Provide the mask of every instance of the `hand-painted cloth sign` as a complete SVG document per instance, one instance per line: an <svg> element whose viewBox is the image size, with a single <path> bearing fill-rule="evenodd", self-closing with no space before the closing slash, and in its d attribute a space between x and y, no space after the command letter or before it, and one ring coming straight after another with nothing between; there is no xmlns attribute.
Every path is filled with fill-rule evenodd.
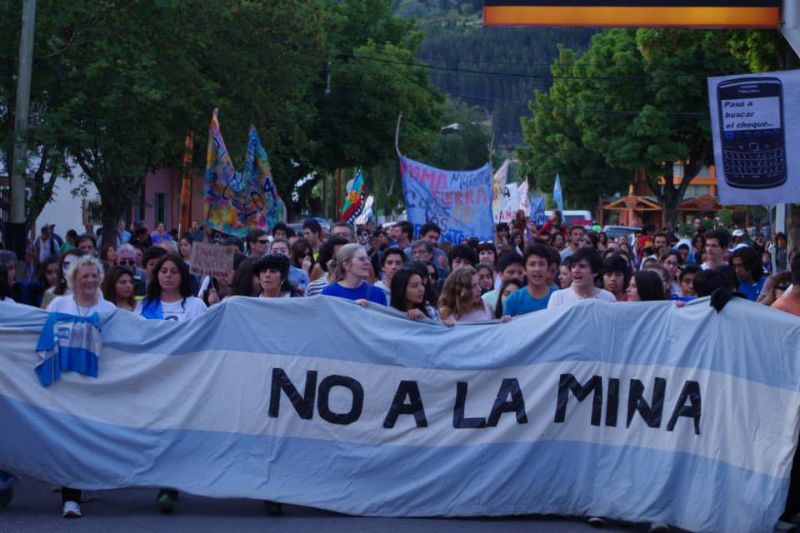
<svg viewBox="0 0 800 533"><path fill-rule="evenodd" d="M254 126L250 127L244 171L235 171L231 158L223 139L215 110L213 114L209 131L205 192L205 216L207 225L213 229L229 235L244 237L253 229L261 229L268 230L286 219L286 206L278 194L271 172L267 154L260 141L257 131Z"/></svg>
<svg viewBox="0 0 800 533"><path fill-rule="evenodd" d="M148 321L127 312L103 318L103 372L97 379L66 372L57 387L42 389L31 369L35 345L48 314L36 308L0 303L0 417L6 430L0 439L0 470L78 489L106 489L135 486L167 486L205 496L266 499L360 515L389 516L480 516L530 514L594 515L638 522L664 522L691 531L771 531L786 502L791 461L797 443L800 391L800 322L796 317L736 298L717 314L705 298L679 309L669 302L614 304L592 300L523 316L504 324L442 326L411 321L392 311L367 309L337 298L263 299L236 297L211 308L204 316L183 322ZM265 323L275 332L294 331L299 321L316 325L302 335L262 334ZM581 335L564 334L574 324L581 324Z"/></svg>
<svg viewBox="0 0 800 533"><path fill-rule="evenodd" d="M800 70L781 72L708 78L712 132L716 174L721 204L768 205L800 201L800 151L793 149L800 141Z"/></svg>
<svg viewBox="0 0 800 533"><path fill-rule="evenodd" d="M479 169L468 171L448 171L429 166L401 156L400 163L404 197L408 219L415 227L416 233L425 222L434 222L442 229L442 240L458 243L469 237L475 236L482 240L492 240L494 232L492 209L492 180L491 167L488 163Z"/></svg>
<svg viewBox="0 0 800 533"><path fill-rule="evenodd" d="M228 276L233 269L234 259L236 248L232 246L225 246L213 243L193 242L190 258L190 273L198 275L208 275L216 277L221 277Z"/></svg>
<svg viewBox="0 0 800 533"><path fill-rule="evenodd" d="M504 198L507 196L504 194L508 176L509 166L509 162L507 159L495 173L492 180L492 210L495 224L500 223L500 214L503 209Z"/></svg>

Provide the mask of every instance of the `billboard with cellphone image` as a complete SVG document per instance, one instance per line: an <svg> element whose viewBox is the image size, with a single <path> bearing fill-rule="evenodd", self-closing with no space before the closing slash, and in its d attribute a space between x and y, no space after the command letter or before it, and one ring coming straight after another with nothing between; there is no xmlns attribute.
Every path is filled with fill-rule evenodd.
<svg viewBox="0 0 800 533"><path fill-rule="evenodd" d="M716 169L720 204L772 204L800 201L800 154L792 152L791 147L798 138L800 123L798 104L800 93L800 71L785 72L709 78L710 107Z"/></svg>

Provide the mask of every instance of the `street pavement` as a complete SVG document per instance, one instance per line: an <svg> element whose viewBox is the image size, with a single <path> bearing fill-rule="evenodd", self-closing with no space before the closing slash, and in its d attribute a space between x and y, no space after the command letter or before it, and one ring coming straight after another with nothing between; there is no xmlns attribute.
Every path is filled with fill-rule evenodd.
<svg viewBox="0 0 800 533"><path fill-rule="evenodd" d="M130 489L88 492L89 501L81 505L84 516L79 519L68 520L61 517L61 496L48 484L26 479L14 485L14 499L8 508L0 509L0 533L37 532L88 532L121 533L131 531L145 531L149 533L184 531L238 533L251 532L314 533L331 532L354 533L384 532L399 533L408 531L418 533L476 533L480 532L505 533L553 532L557 533L598 532L582 520L539 516L465 519L373 518L348 516L310 508L286 505L282 516L272 516L267 513L263 502L244 499L213 499L181 493L175 513L171 515L158 514L155 499L156 489ZM642 526L628 526L613 524L605 527L602 531L632 533L647 530Z"/></svg>

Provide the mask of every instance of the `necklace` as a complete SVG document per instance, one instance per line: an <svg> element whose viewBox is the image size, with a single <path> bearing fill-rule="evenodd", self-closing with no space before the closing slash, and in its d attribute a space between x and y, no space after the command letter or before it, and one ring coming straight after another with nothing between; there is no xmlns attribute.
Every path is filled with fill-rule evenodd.
<svg viewBox="0 0 800 533"><path fill-rule="evenodd" d="M92 306L93 305L90 305L86 307L82 307L78 301L77 296L78 295L73 294L73 299L76 305L77 313L78 311L78 316L85 317L89 315L89 311L91 310ZM82 309L86 309L83 312Z"/></svg>

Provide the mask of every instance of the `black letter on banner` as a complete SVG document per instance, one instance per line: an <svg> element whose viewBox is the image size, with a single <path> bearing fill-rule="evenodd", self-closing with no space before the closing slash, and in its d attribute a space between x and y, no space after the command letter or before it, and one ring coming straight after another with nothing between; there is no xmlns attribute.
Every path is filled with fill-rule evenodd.
<svg viewBox="0 0 800 533"><path fill-rule="evenodd" d="M428 425L421 398L420 392L416 381L401 381L399 384L391 406L383 424L383 428L393 428L399 415L412 415L414 416L417 427L427 427ZM409 402L405 403L407 397Z"/></svg>
<svg viewBox="0 0 800 533"><path fill-rule="evenodd" d="M673 431L675 425L679 416L686 416L694 419L694 430L696 435L700 435L701 401L701 394L699 384L695 381L686 381L683 387L677 402L667 426L667 431ZM687 398L692 405L686 405Z"/></svg>
<svg viewBox="0 0 800 533"><path fill-rule="evenodd" d="M466 399L468 388L467 382L457 382L457 395L453 415L453 424L454 428L462 428L467 429L484 428L486 425L486 419L479 417L465 418L464 415Z"/></svg>
<svg viewBox="0 0 800 533"><path fill-rule="evenodd" d="M502 414L508 412L516 412L517 423L523 424L528 422L525 410L524 400L517 379L512 378L510 379L504 379L499 390L491 411L487 421L487 427L496 427ZM506 402L506 398L510 395L510 400Z"/></svg>
<svg viewBox="0 0 800 533"><path fill-rule="evenodd" d="M331 423L343 425L347 425L356 421L360 417L363 407L364 395L363 388L359 382L352 378L346 376L336 375L331 375L321 381L319 387L319 395L317 401L318 410L321 417L325 420ZM346 388L351 391L353 398L350 410L346 413L335 413L330 410L329 405L329 397L331 389L336 386L340 386Z"/></svg>
<svg viewBox="0 0 800 533"><path fill-rule="evenodd" d="M589 394L594 393L592 405L591 425L599 426L601 418L602 410L603 393L602 388L602 377L595 375L589 380L586 385L581 385L572 374L562 374L559 381L557 405L554 422L561 423L565 421L567 405L570 391L573 393L578 401L583 401Z"/></svg>
<svg viewBox="0 0 800 533"><path fill-rule="evenodd" d="M651 405L643 398L644 386L640 380L631 378L628 400L627 427L630 427L634 414L638 411L648 426L654 428L659 428L661 423L666 384L666 380L662 378L655 378L652 400Z"/></svg>
<svg viewBox="0 0 800 533"><path fill-rule="evenodd" d="M307 420L313 418L313 409L316 391L317 371L307 371L305 390L305 395L301 396L282 368L274 368L272 374L271 393L269 409L268 413L270 417L278 417L280 405L280 391L284 391L300 417Z"/></svg>
<svg viewBox="0 0 800 533"><path fill-rule="evenodd" d="M610 378L608 381L608 392L606 406L606 426L616 427L617 423L619 398L619 387L620 381L616 378Z"/></svg>

